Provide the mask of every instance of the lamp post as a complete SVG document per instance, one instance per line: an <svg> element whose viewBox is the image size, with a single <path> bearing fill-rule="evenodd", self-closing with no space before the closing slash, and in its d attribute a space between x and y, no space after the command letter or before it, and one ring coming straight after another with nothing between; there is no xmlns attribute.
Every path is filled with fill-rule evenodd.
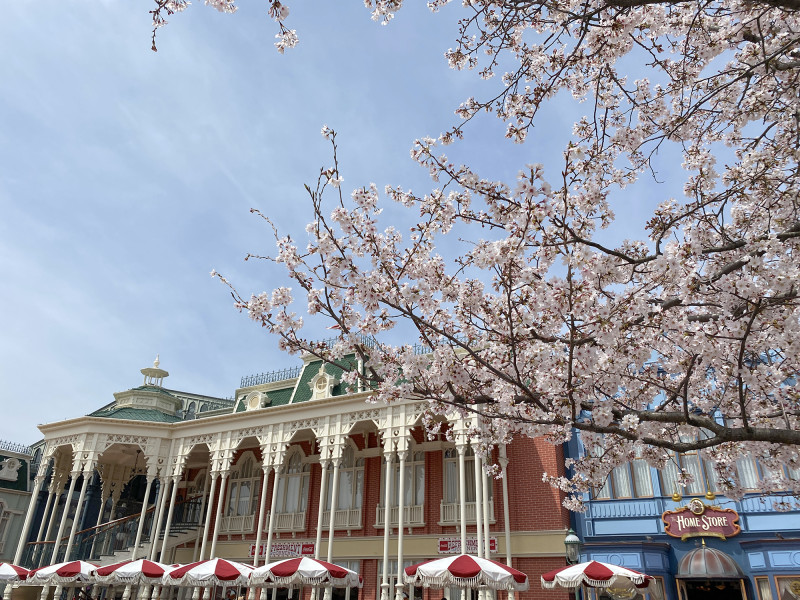
<svg viewBox="0 0 800 600"><path fill-rule="evenodd" d="M577 564L580 560L580 551L581 541L572 528L567 531L567 534L564 540L566 562L570 565ZM575 596L576 600L579 599L579 586L576 586L575 591Z"/></svg>

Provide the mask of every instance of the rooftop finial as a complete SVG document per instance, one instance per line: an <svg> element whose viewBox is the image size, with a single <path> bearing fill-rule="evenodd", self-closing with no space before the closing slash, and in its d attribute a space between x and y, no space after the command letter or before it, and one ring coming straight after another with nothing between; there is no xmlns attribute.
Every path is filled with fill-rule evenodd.
<svg viewBox="0 0 800 600"><path fill-rule="evenodd" d="M144 376L144 385L148 385L162 387L163 385L163 378L168 376L170 374L159 367L160 363L159 355L157 355L152 367L145 368L140 371Z"/></svg>

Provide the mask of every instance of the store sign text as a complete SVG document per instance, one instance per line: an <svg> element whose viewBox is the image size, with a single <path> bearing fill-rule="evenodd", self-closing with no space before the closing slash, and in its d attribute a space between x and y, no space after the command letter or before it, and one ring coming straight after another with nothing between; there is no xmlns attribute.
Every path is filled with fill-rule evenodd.
<svg viewBox="0 0 800 600"><path fill-rule="evenodd" d="M448 538L439 538L438 543L438 550L439 554L461 554L461 541L459 537L452 537ZM466 542L467 548L466 554L477 554L478 550L477 538L467 538ZM489 547L490 553L497 553L497 539L493 537L489 539Z"/></svg>
<svg viewBox="0 0 800 600"><path fill-rule="evenodd" d="M695 499L687 506L674 511L665 511L661 517L665 525L665 533L671 536L683 539L701 536L718 537L724 539L736 535L741 531L738 522L739 516L737 512L731 509L723 509L706 505L701 501Z"/></svg>
<svg viewBox="0 0 800 600"><path fill-rule="evenodd" d="M315 551L315 543L289 542L276 542L271 545L270 557L274 558L278 557L282 558L286 557L309 556L313 556ZM260 548L259 556L262 557L266 556L267 545L261 543ZM253 543L250 547L250 557L255 556L255 551L256 547Z"/></svg>

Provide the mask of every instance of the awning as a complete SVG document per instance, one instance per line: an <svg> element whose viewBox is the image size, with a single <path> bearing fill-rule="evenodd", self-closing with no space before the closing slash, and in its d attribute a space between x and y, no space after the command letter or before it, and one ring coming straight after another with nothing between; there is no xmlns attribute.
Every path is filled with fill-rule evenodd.
<svg viewBox="0 0 800 600"><path fill-rule="evenodd" d="M738 580L744 578L744 574L734 558L722 551L704 545L687 553L679 562L676 578L683 579L712 580Z"/></svg>

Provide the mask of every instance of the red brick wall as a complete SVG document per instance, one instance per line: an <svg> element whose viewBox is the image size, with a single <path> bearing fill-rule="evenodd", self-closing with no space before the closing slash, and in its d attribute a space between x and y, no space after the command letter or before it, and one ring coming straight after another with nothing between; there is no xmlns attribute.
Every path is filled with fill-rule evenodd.
<svg viewBox="0 0 800 600"><path fill-rule="evenodd" d="M520 437L508 446L509 503L512 531L538 531L568 528L569 516L561 504L562 494L542 481L542 472L562 474L564 470L562 449L541 440ZM412 529L416 535L458 536L458 528L439 526L439 509L444 489L443 451L426 452L425 461L425 526ZM350 537L370 536L383 536L383 530L375 527L377 506L380 501L381 456L366 458L365 463L363 498L363 528L350 532ZM310 470L306 525L305 532L298 532L297 537L315 539L320 491L321 467L312 463ZM502 480L490 479L493 489L496 522L489 527L492 534L504 533ZM353 436L353 441L360 449L380 447L378 435L371 433ZM216 513L216 503L220 497L224 498L227 491L218 487L209 509L212 513L211 533L214 527L213 517ZM234 466L245 451L252 451L257 460L261 460L259 448L238 449L234 456ZM269 477L266 501L268 511L271 498L275 472ZM298 444L306 455L316 450L311 442L302 442ZM418 428L413 431L414 440L423 441L424 433ZM336 531L335 537L349 536L346 531ZM244 538L253 541L257 538L255 531ZM256 505L260 499L261 489L256 490ZM473 536L476 528L471 525L469 532ZM328 534L327 530L322 533L325 540ZM234 536L241 541L241 533Z"/></svg>

